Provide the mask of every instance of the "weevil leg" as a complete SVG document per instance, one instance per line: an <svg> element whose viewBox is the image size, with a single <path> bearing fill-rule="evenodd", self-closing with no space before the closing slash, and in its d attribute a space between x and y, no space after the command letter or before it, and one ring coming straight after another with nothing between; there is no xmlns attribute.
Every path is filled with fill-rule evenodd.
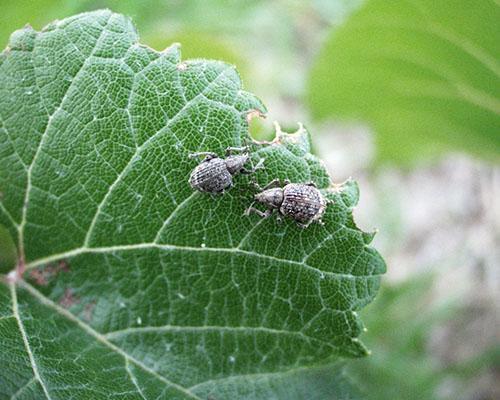
<svg viewBox="0 0 500 400"><path fill-rule="evenodd" d="M268 189L272 188L279 187L281 186L280 181L279 179L274 179L274 180L267 184L266 186L262 187L256 182L254 181L251 182L255 189L261 192Z"/></svg>
<svg viewBox="0 0 500 400"><path fill-rule="evenodd" d="M260 192L264 190L256 181L253 180L250 182L255 189Z"/></svg>
<svg viewBox="0 0 500 400"><path fill-rule="evenodd" d="M297 224L300 228L305 229L310 225L311 221L310 221L306 223L303 223L297 222Z"/></svg>
<svg viewBox="0 0 500 400"><path fill-rule="evenodd" d="M291 181L289 179L285 179L283 182L283 186L285 186L291 184Z"/></svg>
<svg viewBox="0 0 500 400"><path fill-rule="evenodd" d="M255 213L256 214L262 218L267 218L272 215L273 210L267 209L267 210L263 212L251 206L252 207L247 208L247 209L244 214L245 215L247 216L251 214L251 213Z"/></svg>
<svg viewBox="0 0 500 400"><path fill-rule="evenodd" d="M187 157L192 158L194 158L200 156L205 156L204 162L214 158L216 158L219 156L215 153L211 152L195 152L197 153L192 153Z"/></svg>
<svg viewBox="0 0 500 400"><path fill-rule="evenodd" d="M267 184L262 190L266 190L271 188L280 187L281 187L281 183L279 178L276 178Z"/></svg>
<svg viewBox="0 0 500 400"><path fill-rule="evenodd" d="M282 224L283 222L283 217L278 211L277 216L277 220L279 224Z"/></svg>
<svg viewBox="0 0 500 400"><path fill-rule="evenodd" d="M254 200L246 210L245 210L243 215L247 216L250 215L251 210L255 208L253 207L255 203L255 202Z"/></svg>
<svg viewBox="0 0 500 400"><path fill-rule="evenodd" d="M317 188L317 184L316 186L315 182L311 181L307 182L306 181L305 185Z"/></svg>
<svg viewBox="0 0 500 400"><path fill-rule="evenodd" d="M263 164L265 160L266 159L261 158L257 164L256 166L252 167L253 168L249 170L244 167L241 167L243 168L239 171L243 174L252 174L259 169L264 169Z"/></svg>
<svg viewBox="0 0 500 400"><path fill-rule="evenodd" d="M245 147L230 147L226 148L226 156L228 156L235 152L248 152L249 150L248 146L243 146Z"/></svg>

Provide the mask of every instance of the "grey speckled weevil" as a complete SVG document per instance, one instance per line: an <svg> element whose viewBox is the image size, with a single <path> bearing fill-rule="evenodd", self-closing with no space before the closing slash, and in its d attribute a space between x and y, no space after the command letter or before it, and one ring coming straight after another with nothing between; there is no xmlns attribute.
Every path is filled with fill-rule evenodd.
<svg viewBox="0 0 500 400"><path fill-rule="evenodd" d="M281 219L281 216L288 216L295 220L300 227L305 228L309 226L312 222L323 224L321 219L326 209L327 205L330 201L326 200L313 182L305 183L291 183L287 179L282 186L279 179L275 179L263 188L257 187L261 191L255 195L255 200L268 208L264 213L251 205L244 214L248 215L253 212L264 218L270 217L275 209L278 211L278 218Z"/></svg>
<svg viewBox="0 0 500 400"><path fill-rule="evenodd" d="M212 152L201 152L190 154L190 158L201 156L205 156L204 160L192 171L189 180L191 187L199 191L215 194L222 193L233 185L232 178L236 173L249 174L262 167L264 159L260 159L258 164L250 170L246 169L244 166L249 159L249 154L248 147L230 147L226 149L226 158L219 158L217 154Z"/></svg>

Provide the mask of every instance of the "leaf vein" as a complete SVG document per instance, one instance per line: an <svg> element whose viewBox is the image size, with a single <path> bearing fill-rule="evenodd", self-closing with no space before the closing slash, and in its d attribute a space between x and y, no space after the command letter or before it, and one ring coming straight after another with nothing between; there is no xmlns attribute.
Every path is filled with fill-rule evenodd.
<svg viewBox="0 0 500 400"><path fill-rule="evenodd" d="M220 378L211 379L201 382L189 387L188 390L194 391L198 388L202 386L210 384L211 385L215 384L218 385L223 382L231 381L241 379L245 379L249 380L261 378L270 379L275 378L278 376L292 374L299 371L306 371L312 368L308 366L302 367L292 368L287 370L274 372L254 373L233 375Z"/></svg>
<svg viewBox="0 0 500 400"><path fill-rule="evenodd" d="M189 204L190 201L197 196L198 192L194 191L193 192L190 196L186 197L183 201L176 206L176 207L165 220L155 236L153 243L158 243L158 240L159 241L164 230L176 215L176 214Z"/></svg>
<svg viewBox="0 0 500 400"><path fill-rule="evenodd" d="M54 110L48 117L47 124L40 138L40 140L33 158L29 165L27 173L27 186L25 191L25 195L22 212L22 217L19 229L19 245L21 254L24 254L24 229L27 222L27 213L31 188L32 187L31 180L33 166L34 166L43 146L44 141L50 128L54 115L60 110L77 77L85 68L87 60L91 59L92 54L97 50L108 25L112 15L110 14L99 36L89 57L84 61L71 82L68 86L60 101L58 106Z"/></svg>
<svg viewBox="0 0 500 400"><path fill-rule="evenodd" d="M125 358L125 367L128 374L133 384L136 388L141 397L145 400L147 400L147 399L144 395L141 388L139 386L136 377L135 377L130 369L130 363L128 359L129 358Z"/></svg>
<svg viewBox="0 0 500 400"><path fill-rule="evenodd" d="M14 227L17 231L19 229L19 225L14 219L8 210L6 209L4 204L0 201L0 211L4 214Z"/></svg>
<svg viewBox="0 0 500 400"><path fill-rule="evenodd" d="M47 298L33 287L24 281L18 283L42 304L52 309L62 316L75 323L88 334L93 337L102 344L123 357L123 358L136 365L159 380L171 387L188 396L192 399L203 400L184 387L171 381L146 365L125 352L124 350L110 342L105 337L88 325L69 312Z"/></svg>
<svg viewBox="0 0 500 400"><path fill-rule="evenodd" d="M85 247L79 248L47 257L38 259L27 264L26 269L28 270L60 259L72 257L88 253L109 253L147 249L156 249L168 251L206 252L234 253L287 264L298 265L316 274L321 278L326 276L346 278L347 279L354 279L365 276L375 277L379 274L359 275L355 275L347 273L328 271L324 271L300 261L283 259L269 255L257 253L252 251L235 248L201 247L197 247L151 243L141 243L143 244L119 245L107 247Z"/></svg>
<svg viewBox="0 0 500 400"><path fill-rule="evenodd" d="M125 166L112 184L110 185L108 190L99 204L90 225L85 238L83 246L86 247L89 243L98 218L101 213L103 208L114 189L121 181L141 152L149 146L158 136L166 131L174 121L176 121L188 107L192 106L198 99L202 97L204 93L211 88L213 84L217 83L227 70L227 68L218 74L213 81L208 84L203 91L199 93L182 107L166 124L163 128L156 132L141 145L136 150Z"/></svg>
<svg viewBox="0 0 500 400"><path fill-rule="evenodd" d="M11 400L15 400L24 390L37 380L35 376L33 376L30 380L26 381L28 382L22 386L11 396Z"/></svg>
<svg viewBox="0 0 500 400"><path fill-rule="evenodd" d="M264 327L238 326L184 326L164 325L166 326L153 327L135 327L109 332L103 335L106 339L113 339L131 334L142 333L157 333L180 332L211 332L215 331L233 333L231 332L250 333L267 333L275 335L283 335L298 336L308 341L315 341L325 345L331 348L336 348L331 343L314 337L309 336L299 331L289 331Z"/></svg>
<svg viewBox="0 0 500 400"><path fill-rule="evenodd" d="M45 385L41 378L29 343L25 329L20 317L18 308L17 295L15 286L12 282L10 285L12 300L13 312L18 324L19 329L26 349L35 378L39 381L43 391L47 399L52 400Z"/></svg>

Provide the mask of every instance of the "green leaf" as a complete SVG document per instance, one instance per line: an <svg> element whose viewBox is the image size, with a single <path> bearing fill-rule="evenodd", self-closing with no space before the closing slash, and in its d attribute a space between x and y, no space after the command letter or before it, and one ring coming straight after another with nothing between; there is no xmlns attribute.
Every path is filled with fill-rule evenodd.
<svg viewBox="0 0 500 400"><path fill-rule="evenodd" d="M468 2L456 0L437 1L427 0L419 1L389 2L381 0L368 0L364 6L337 31L333 32L320 53L311 73L308 92L308 100L314 116L318 119L330 117L347 120L362 120L369 123L377 134L380 157L403 162L437 153L446 149L465 150L497 161L500 150L500 64L497 59L500 52L500 7L491 0Z"/></svg>
<svg viewBox="0 0 500 400"><path fill-rule="evenodd" d="M377 252L368 245L372 236L359 231L351 217L359 194L354 181L333 187L321 162L309 153L309 139L304 127L291 135L280 132L271 145L252 144L254 162L265 157L265 168L255 176L262 185L277 177L300 181L314 180L334 203L328 206L323 225L314 225L303 231L291 220L279 225L276 220L242 216L254 193L247 177L235 177L235 187L221 197L193 192L186 180L198 161L187 157L192 151L207 150L223 153L225 148L248 142L248 117L266 111L258 99L243 89L235 68L216 61L181 61L177 46L160 53L140 44L130 20L108 11L98 11L56 22L38 33L28 28L14 33L0 60L0 187L2 192L0 222L7 227L19 250L18 268L7 275L0 287L1 395L28 398L218 398L303 398L304 389L315 393L311 382L322 380L321 398L344 396L349 385L336 366L323 369L320 365L335 362L341 356L359 357L367 353L357 338L363 328L355 312L373 299L386 266Z"/></svg>
<svg viewBox="0 0 500 400"><path fill-rule="evenodd" d="M10 270L16 265L17 259L17 253L15 244L7 229L0 224L0 273L8 272Z"/></svg>

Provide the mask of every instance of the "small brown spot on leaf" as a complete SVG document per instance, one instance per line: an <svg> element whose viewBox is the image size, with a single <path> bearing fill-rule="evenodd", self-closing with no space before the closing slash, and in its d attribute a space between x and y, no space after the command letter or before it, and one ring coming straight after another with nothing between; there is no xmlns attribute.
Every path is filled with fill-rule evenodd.
<svg viewBox="0 0 500 400"><path fill-rule="evenodd" d="M65 289L65 290L63 295L59 301L60 305L65 308L69 308L75 304L77 304L81 301L76 297L74 296L73 291L73 290L69 288Z"/></svg>
<svg viewBox="0 0 500 400"><path fill-rule="evenodd" d="M58 263L58 267L57 272L63 271L64 272L69 272L70 270L68 262L65 260L60 260Z"/></svg>
<svg viewBox="0 0 500 400"><path fill-rule="evenodd" d="M83 313L83 317L86 321L91 322L93 313L96 303L95 301L91 301L91 302L85 305Z"/></svg>
<svg viewBox="0 0 500 400"><path fill-rule="evenodd" d="M37 285L45 286L56 276L61 272L69 272L70 268L68 262L64 260L60 260L59 262L34 269L30 271L30 277L34 280Z"/></svg>
<svg viewBox="0 0 500 400"><path fill-rule="evenodd" d="M37 268L30 271L30 277L37 285L41 286L45 286L49 283L48 282L43 271L43 270Z"/></svg>

